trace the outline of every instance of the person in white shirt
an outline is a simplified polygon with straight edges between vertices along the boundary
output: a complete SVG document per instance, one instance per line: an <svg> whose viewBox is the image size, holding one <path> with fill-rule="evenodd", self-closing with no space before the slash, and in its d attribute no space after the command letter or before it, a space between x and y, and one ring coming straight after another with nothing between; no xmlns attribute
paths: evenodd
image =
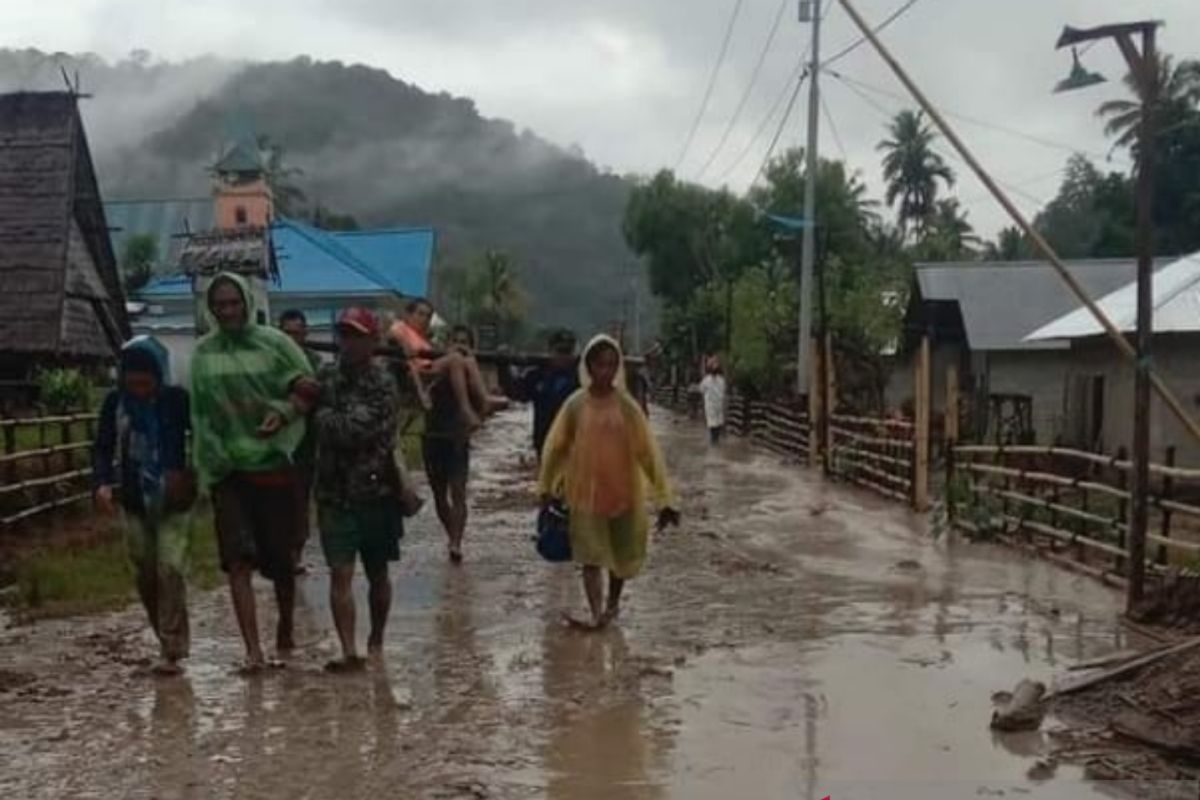
<svg viewBox="0 0 1200 800"><path fill-rule="evenodd" d="M719 359L715 356L708 359L706 366L706 374L699 387L703 400L705 419L709 434L710 444L715 446L719 443L724 431L725 421L727 386Z"/></svg>

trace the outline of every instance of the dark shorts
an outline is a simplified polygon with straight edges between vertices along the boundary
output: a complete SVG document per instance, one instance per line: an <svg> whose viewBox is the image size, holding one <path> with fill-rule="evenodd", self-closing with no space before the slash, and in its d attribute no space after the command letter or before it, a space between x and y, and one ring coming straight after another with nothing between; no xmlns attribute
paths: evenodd
<svg viewBox="0 0 1200 800"><path fill-rule="evenodd" d="M214 517L221 567L227 572L232 565L243 564L257 568L264 577L275 579L293 575L298 512L296 476L291 469L264 473L233 473L214 486L212 490Z"/></svg>
<svg viewBox="0 0 1200 800"><path fill-rule="evenodd" d="M719 444L724 432L724 426L709 427L710 444L715 445Z"/></svg>
<svg viewBox="0 0 1200 800"><path fill-rule="evenodd" d="M453 436L426 436L423 440L422 451L427 478L431 484L447 484L467 480L470 464L470 449L469 442Z"/></svg>
<svg viewBox="0 0 1200 800"><path fill-rule="evenodd" d="M389 497L345 507L326 505L318 505L318 520L322 548L329 567L352 566L357 558L361 558L366 574L373 575L386 570L387 563L400 560L399 541L403 525L395 500Z"/></svg>

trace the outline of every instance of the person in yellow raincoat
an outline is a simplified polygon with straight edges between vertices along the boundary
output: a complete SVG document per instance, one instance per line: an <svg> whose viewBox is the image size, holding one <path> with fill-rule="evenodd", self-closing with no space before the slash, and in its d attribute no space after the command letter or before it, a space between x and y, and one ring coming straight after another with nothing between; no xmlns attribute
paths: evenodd
<svg viewBox="0 0 1200 800"><path fill-rule="evenodd" d="M573 561L582 565L583 582L591 614L590 622L579 622L568 616L568 621L594 629L603 628L619 615L623 583L639 574L646 556L650 522L647 510L647 488L659 510L657 530L680 521L662 457L643 410L625 389L621 349L613 338L603 335L593 338L584 351L580 367L581 389L569 398L557 416L544 445L539 487L544 507L556 497L563 497L570 512L569 531ZM610 574L606 602L602 584L602 570Z"/></svg>

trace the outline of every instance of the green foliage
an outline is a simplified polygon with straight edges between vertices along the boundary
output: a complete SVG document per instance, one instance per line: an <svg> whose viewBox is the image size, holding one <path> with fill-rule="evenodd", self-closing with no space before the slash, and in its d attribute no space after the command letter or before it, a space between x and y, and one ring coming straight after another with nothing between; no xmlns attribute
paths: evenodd
<svg viewBox="0 0 1200 800"><path fill-rule="evenodd" d="M774 393L786 391L789 380L787 374L778 368L780 355L796 348L797 290L793 280L778 280L765 268L755 267L746 271L737 281L733 289L733 332L731 358L732 377L738 384L751 386L761 392Z"/></svg>
<svg viewBox="0 0 1200 800"><path fill-rule="evenodd" d="M127 238L120 262L124 288L127 294L135 293L147 284L153 276L159 256L157 239L151 234L139 234Z"/></svg>
<svg viewBox="0 0 1200 800"><path fill-rule="evenodd" d="M441 269L438 274L439 304L442 315L454 323L464 323L474 326L495 325L502 343L513 345L521 338L526 321L527 296L519 281L516 267L510 255L496 250L488 250L477 256L468 266L451 266Z"/></svg>
<svg viewBox="0 0 1200 800"><path fill-rule="evenodd" d="M88 409L92 398L92 385L87 376L78 369L69 368L38 369L35 379L38 387L39 402L50 413L63 413Z"/></svg>
<svg viewBox="0 0 1200 800"><path fill-rule="evenodd" d="M1074 155L1069 159L1065 176L1058 194L1035 218L1034 224L1063 258L1108 257L1130 256L1134 250L1135 203L1132 182L1120 173L1103 174L1083 155Z"/></svg>
<svg viewBox="0 0 1200 800"><path fill-rule="evenodd" d="M889 207L899 201L898 220L902 231L915 230L923 234L938 209L936 205L939 179L949 188L955 184L954 172L932 148L937 136L931 125L924 121L923 113L907 110L899 113L888 127L889 138L879 142L878 149L884 153L883 174L886 185L886 201Z"/></svg>

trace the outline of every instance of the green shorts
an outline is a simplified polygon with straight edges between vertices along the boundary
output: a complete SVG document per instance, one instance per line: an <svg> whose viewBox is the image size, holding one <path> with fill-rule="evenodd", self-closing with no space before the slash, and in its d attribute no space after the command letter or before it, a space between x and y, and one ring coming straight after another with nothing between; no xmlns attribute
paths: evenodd
<svg viewBox="0 0 1200 800"><path fill-rule="evenodd" d="M396 503L390 497L361 503L349 508L322 504L318 505L318 520L322 548L327 564L331 567L353 565L357 557L361 557L365 572L370 575L386 570L387 563L400 560L399 540L402 534L402 523Z"/></svg>

